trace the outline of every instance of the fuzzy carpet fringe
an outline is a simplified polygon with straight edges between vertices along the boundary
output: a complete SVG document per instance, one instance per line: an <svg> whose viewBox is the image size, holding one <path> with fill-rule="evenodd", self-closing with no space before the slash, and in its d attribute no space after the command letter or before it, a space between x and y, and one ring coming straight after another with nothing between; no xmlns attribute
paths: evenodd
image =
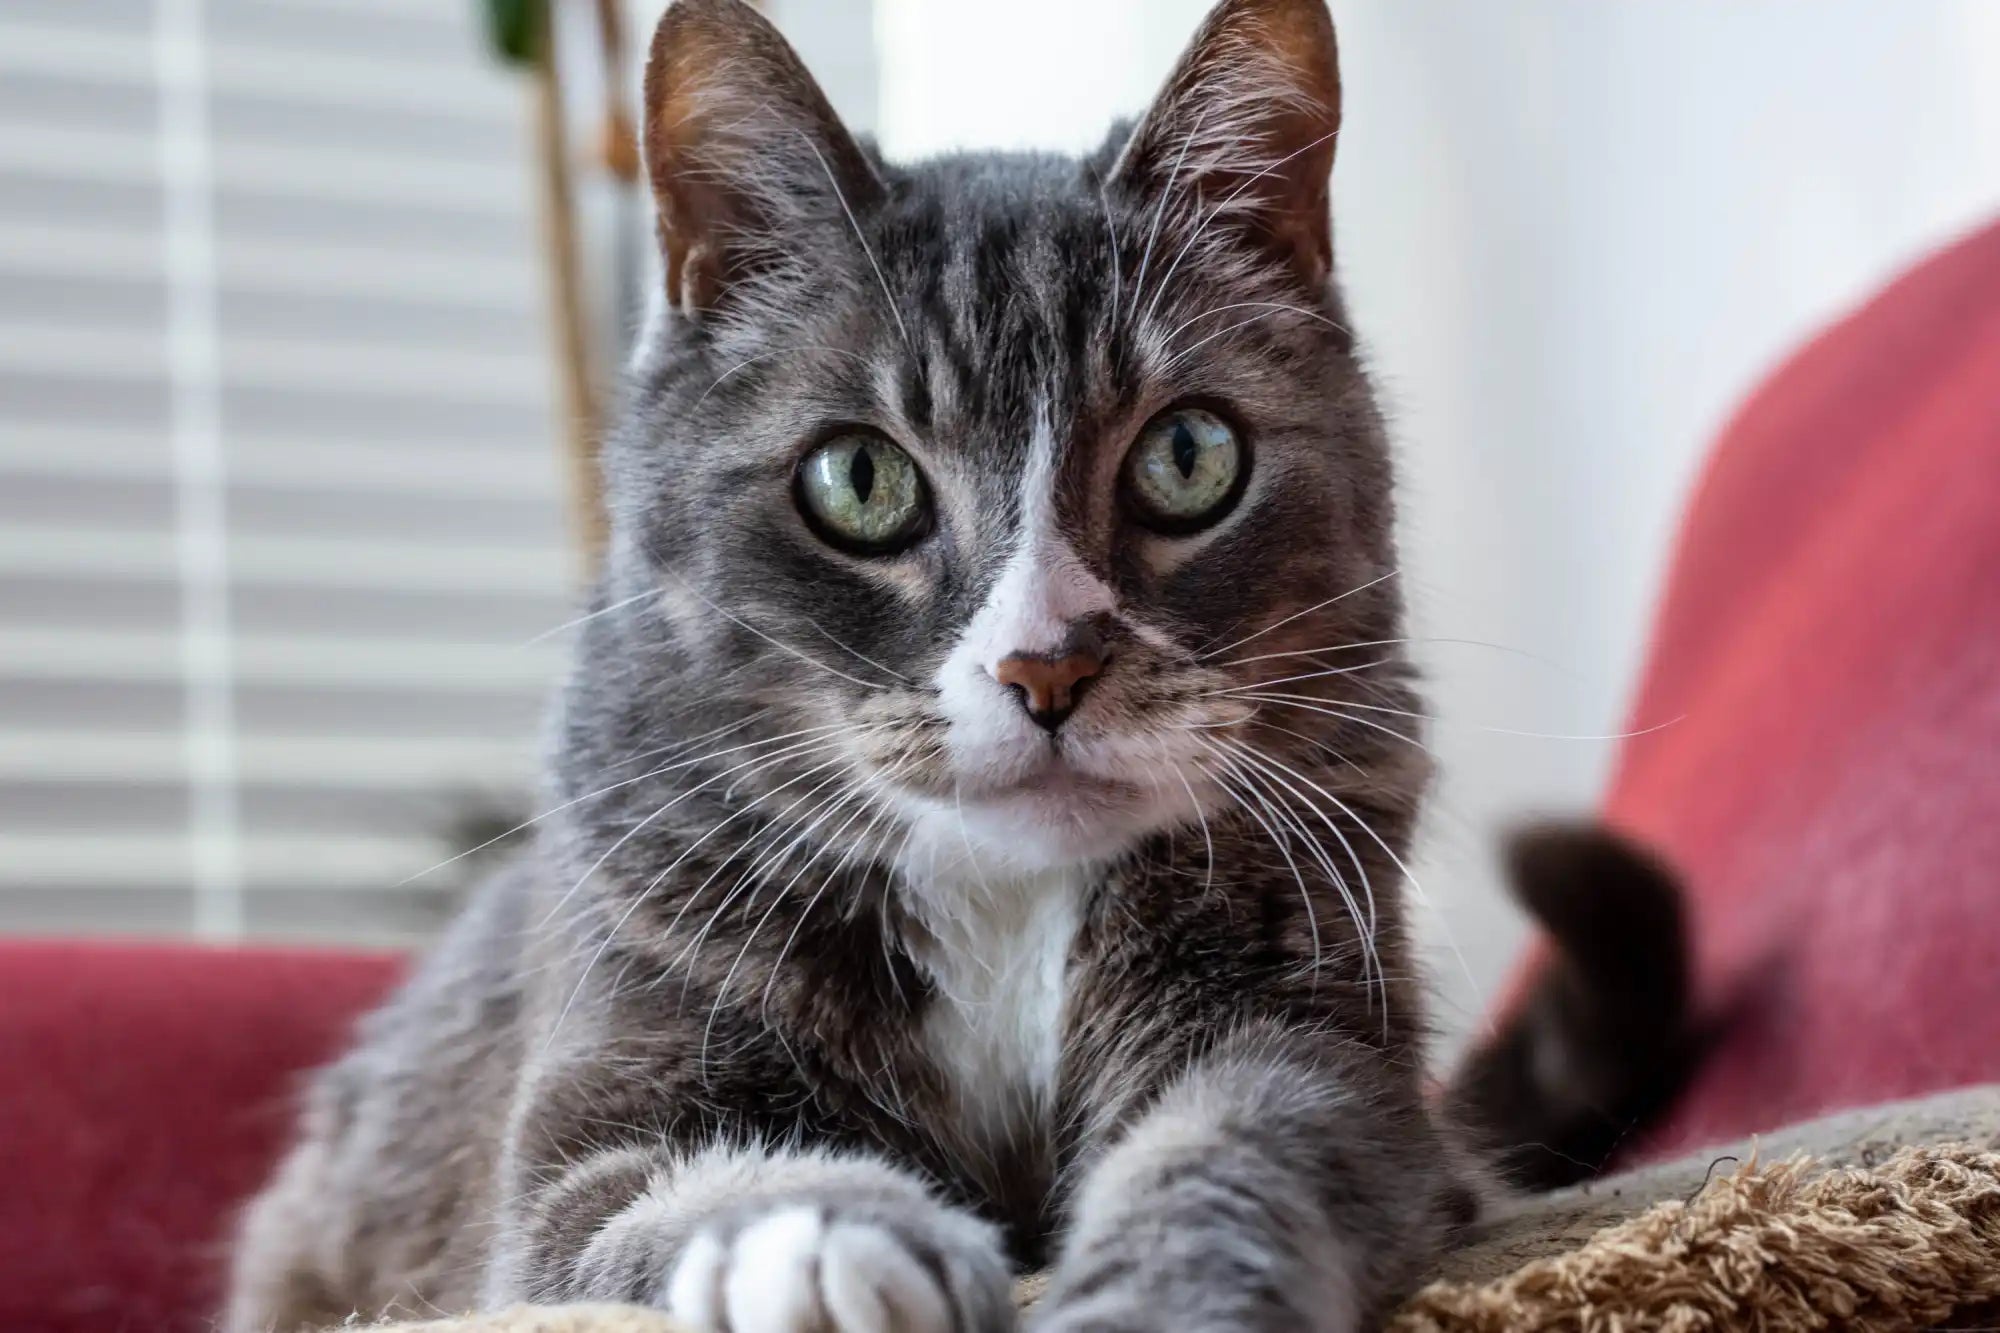
<svg viewBox="0 0 2000 1333"><path fill-rule="evenodd" d="M1967 1147L1907 1147L1877 1166L1816 1173L1805 1157L1718 1174L1689 1200L1664 1202L1627 1221L1603 1229L1576 1250L1532 1263L1497 1281L1476 1285L1436 1283L1420 1292L1391 1322L1391 1333L1616 1333L1750 1329L1765 1333L1836 1329L1880 1333L1927 1329L2000 1299L2000 1154Z"/></svg>

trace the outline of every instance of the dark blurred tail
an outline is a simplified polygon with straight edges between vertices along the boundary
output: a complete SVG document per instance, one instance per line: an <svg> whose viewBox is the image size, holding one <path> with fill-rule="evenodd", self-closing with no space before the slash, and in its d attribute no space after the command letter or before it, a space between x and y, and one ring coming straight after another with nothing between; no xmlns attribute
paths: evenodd
<svg viewBox="0 0 2000 1333"><path fill-rule="evenodd" d="M1527 1189L1551 1189L1593 1176L1620 1142L1664 1106L1682 1081L1691 1053L1689 954L1682 898L1674 875L1654 857L1601 826L1580 823L1535 825L1513 837L1506 856L1514 895L1550 938L1551 952L1527 994L1494 1037L1468 1057L1452 1081L1447 1102L1452 1117L1486 1147L1509 1182Z"/></svg>

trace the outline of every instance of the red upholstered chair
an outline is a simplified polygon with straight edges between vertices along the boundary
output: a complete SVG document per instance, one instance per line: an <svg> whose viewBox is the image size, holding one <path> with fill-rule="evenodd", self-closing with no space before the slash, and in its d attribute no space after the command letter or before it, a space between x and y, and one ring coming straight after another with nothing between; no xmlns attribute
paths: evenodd
<svg viewBox="0 0 2000 1333"><path fill-rule="evenodd" d="M300 1069L325 1060L341 1046L354 1017L387 991L402 964L387 956L275 950L215 950L169 945L0 944L0 1330L9 1333L191 1333L213 1327L233 1209L267 1174L290 1126L290 1095Z"/></svg>
<svg viewBox="0 0 2000 1333"><path fill-rule="evenodd" d="M1685 518L1632 718L1634 729L1679 719L1624 746L1606 804L1609 820L1677 863L1693 890L1698 1000L1716 1041L1667 1120L1644 1143L1652 1155L1772 1128L1816 1113L2000 1078L2000 224L1935 255L1805 347L1763 384L1718 441Z"/></svg>
<svg viewBox="0 0 2000 1333"><path fill-rule="evenodd" d="M1717 1043L1646 1152L1661 1153L1847 1105L2000 1077L2000 226L1938 255L1805 349L1762 388L1719 442L1686 520L1633 721L1683 720L1627 745L1607 805L1612 821L1669 854L1691 878L1702 1007ZM337 1048L353 1018L391 984L399 963L384 957L106 945L0 945L0 1329L8 1333L180 1333L209 1327L231 1215L277 1154L297 1073Z"/></svg>

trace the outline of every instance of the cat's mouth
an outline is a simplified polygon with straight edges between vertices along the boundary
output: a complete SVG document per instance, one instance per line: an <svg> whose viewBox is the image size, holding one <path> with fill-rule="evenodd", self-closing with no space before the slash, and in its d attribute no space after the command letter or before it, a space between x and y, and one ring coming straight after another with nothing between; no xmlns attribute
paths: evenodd
<svg viewBox="0 0 2000 1333"><path fill-rule="evenodd" d="M983 867L982 874L1037 873L1057 866L1106 861L1126 853L1145 838L1201 816L1198 776L1192 783L1178 778L1187 756L1175 756L1158 739L1063 736L1058 743L995 747L959 753L920 776L906 770L891 777L896 803L912 826L915 862L934 874L933 860L946 864L969 858Z"/></svg>
<svg viewBox="0 0 2000 1333"><path fill-rule="evenodd" d="M985 800L1074 798L1099 804L1127 800L1137 794L1137 786L1121 779L1089 771L1058 750L1052 748L1025 770L966 793L968 797Z"/></svg>

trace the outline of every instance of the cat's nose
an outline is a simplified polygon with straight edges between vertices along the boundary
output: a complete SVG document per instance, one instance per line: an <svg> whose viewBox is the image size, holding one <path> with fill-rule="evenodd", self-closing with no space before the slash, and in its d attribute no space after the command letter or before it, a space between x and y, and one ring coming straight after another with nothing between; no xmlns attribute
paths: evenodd
<svg viewBox="0 0 2000 1333"><path fill-rule="evenodd" d="M1060 650L1052 653L1016 653L1001 660L993 669L993 677L1001 686L1013 689L1032 721L1047 731L1054 733L1073 711L1088 683L1102 673L1109 657L1101 636L1093 625L1080 623Z"/></svg>

